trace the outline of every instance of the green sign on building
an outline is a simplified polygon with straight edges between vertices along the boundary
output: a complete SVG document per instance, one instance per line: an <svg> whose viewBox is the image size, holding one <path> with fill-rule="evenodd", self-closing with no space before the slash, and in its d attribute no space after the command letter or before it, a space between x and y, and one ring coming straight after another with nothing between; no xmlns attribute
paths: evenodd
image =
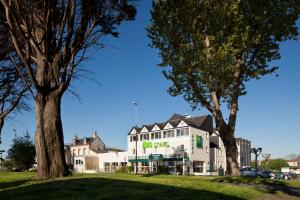
<svg viewBox="0 0 300 200"><path fill-rule="evenodd" d="M155 142L153 143L149 141L144 141L143 143L143 147L144 149L148 148L152 148L165 147L169 147L169 143L167 142Z"/></svg>
<svg viewBox="0 0 300 200"><path fill-rule="evenodd" d="M203 140L202 136L196 135L196 147L199 148L203 148Z"/></svg>

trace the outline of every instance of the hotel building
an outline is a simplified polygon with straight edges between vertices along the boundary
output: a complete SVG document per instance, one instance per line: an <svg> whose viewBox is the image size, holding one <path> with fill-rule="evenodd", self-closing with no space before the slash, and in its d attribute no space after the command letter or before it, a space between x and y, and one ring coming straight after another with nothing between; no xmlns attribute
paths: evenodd
<svg viewBox="0 0 300 200"><path fill-rule="evenodd" d="M128 135L128 165L135 167L137 162L137 169L139 173L157 172L159 167L163 166L168 168L168 172L173 173L181 173L186 174L186 173L198 175L205 175L209 173L210 165L210 148L209 137L213 130L213 120L210 115L193 117L174 114L170 119L162 123L156 123L149 125L144 125L140 127L133 127Z"/></svg>

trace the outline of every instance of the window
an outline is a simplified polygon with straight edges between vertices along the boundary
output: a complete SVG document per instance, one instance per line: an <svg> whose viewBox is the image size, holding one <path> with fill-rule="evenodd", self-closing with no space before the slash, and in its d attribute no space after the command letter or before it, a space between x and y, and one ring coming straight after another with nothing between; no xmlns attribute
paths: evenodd
<svg viewBox="0 0 300 200"><path fill-rule="evenodd" d="M110 163L106 162L104 164L104 170L107 172L111 171L110 170Z"/></svg>
<svg viewBox="0 0 300 200"><path fill-rule="evenodd" d="M130 142L132 142L132 136L130 136Z"/></svg>
<svg viewBox="0 0 300 200"><path fill-rule="evenodd" d="M75 149L73 149L73 156L75 156Z"/></svg>
<svg viewBox="0 0 300 200"><path fill-rule="evenodd" d="M132 152L134 155L135 153L135 149L133 147Z"/></svg>
<svg viewBox="0 0 300 200"><path fill-rule="evenodd" d="M79 165L83 164L83 161L81 160L75 160L75 162L78 166Z"/></svg>
<svg viewBox="0 0 300 200"><path fill-rule="evenodd" d="M143 154L146 154L146 148L143 148Z"/></svg>
<svg viewBox="0 0 300 200"><path fill-rule="evenodd" d="M180 128L182 129L177 129L176 131L176 135L177 137L182 136L188 136L189 134L188 128Z"/></svg>
<svg viewBox="0 0 300 200"><path fill-rule="evenodd" d="M161 137L161 132L155 132L155 139L160 139Z"/></svg>
<svg viewBox="0 0 300 200"><path fill-rule="evenodd" d="M176 131L176 135L178 138L181 134L181 129L177 129Z"/></svg>
<svg viewBox="0 0 300 200"><path fill-rule="evenodd" d="M151 133L151 138L153 141L155 134L154 133Z"/></svg>
<svg viewBox="0 0 300 200"><path fill-rule="evenodd" d="M174 135L174 130L170 130L168 131L167 132L167 137L174 137L175 133Z"/></svg>
<svg viewBox="0 0 300 200"><path fill-rule="evenodd" d="M143 140L147 140L147 138L148 134L144 134L143 136Z"/></svg>
<svg viewBox="0 0 300 200"><path fill-rule="evenodd" d="M80 149L78 149L78 155L80 155Z"/></svg>
<svg viewBox="0 0 300 200"><path fill-rule="evenodd" d="M163 131L163 138L166 138L167 136L167 131Z"/></svg>
<svg viewBox="0 0 300 200"><path fill-rule="evenodd" d="M140 141L144 140L143 139L143 135L140 135Z"/></svg>
<svg viewBox="0 0 300 200"><path fill-rule="evenodd" d="M202 148L203 150L203 140L202 136L198 135L196 135L196 147L198 148Z"/></svg>
<svg viewBox="0 0 300 200"><path fill-rule="evenodd" d="M193 172L199 173L203 172L203 161L194 161L193 164Z"/></svg>
<svg viewBox="0 0 300 200"><path fill-rule="evenodd" d="M133 137L133 141L136 141L136 137L138 142L138 137L134 136Z"/></svg>
<svg viewBox="0 0 300 200"><path fill-rule="evenodd" d="M184 128L184 135L187 136L189 135L189 128Z"/></svg>
<svg viewBox="0 0 300 200"><path fill-rule="evenodd" d="M150 136L149 132L146 136L148 137L146 137L148 141L149 139L149 134Z"/></svg>

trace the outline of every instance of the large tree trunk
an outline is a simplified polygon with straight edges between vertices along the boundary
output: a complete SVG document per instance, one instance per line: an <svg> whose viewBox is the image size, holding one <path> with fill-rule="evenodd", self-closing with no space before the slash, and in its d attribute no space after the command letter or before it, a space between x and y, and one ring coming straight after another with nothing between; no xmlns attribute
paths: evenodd
<svg viewBox="0 0 300 200"><path fill-rule="evenodd" d="M36 104L36 128L35 143L37 158L37 171L39 179L47 179L55 177L59 177L68 175L70 173L66 164L64 152L64 147L63 132L62 128L60 107L61 105L61 95L56 94L56 91L49 94L45 94L37 92L35 100Z"/></svg>
<svg viewBox="0 0 300 200"><path fill-rule="evenodd" d="M0 118L0 145L2 142L1 137L2 131L4 124L4 118Z"/></svg>
<svg viewBox="0 0 300 200"><path fill-rule="evenodd" d="M233 176L239 176L239 168L237 160L238 156L237 148L236 143L234 136L234 132L233 131L229 131L223 130L220 134L221 137L223 141L226 153L226 175Z"/></svg>

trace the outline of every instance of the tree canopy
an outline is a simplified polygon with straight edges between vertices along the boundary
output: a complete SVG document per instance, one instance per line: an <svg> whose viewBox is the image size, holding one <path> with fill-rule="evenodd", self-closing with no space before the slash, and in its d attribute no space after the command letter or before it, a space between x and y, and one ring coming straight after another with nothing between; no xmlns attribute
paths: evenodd
<svg viewBox="0 0 300 200"><path fill-rule="evenodd" d="M271 159L269 162L268 166L266 165L266 161L264 160L260 162L260 167L264 169L269 169L274 170L281 171L282 166L283 167L287 167L289 166L286 160L279 158L277 159Z"/></svg>
<svg viewBox="0 0 300 200"><path fill-rule="evenodd" d="M27 133L22 137L18 137L13 140L13 143L7 153L9 153L8 154L7 158L11 160L13 164L14 167L19 170L27 170L32 167L32 166L35 162L35 147L29 133Z"/></svg>
<svg viewBox="0 0 300 200"><path fill-rule="evenodd" d="M165 67L164 74L167 79L171 80L173 84L169 89L169 93L174 96L181 95L190 103L193 108L205 107L215 118L216 128L223 140L226 149L227 163L227 172L232 175L232 169L236 168L234 173L239 173L236 159L237 151L234 139L234 134L237 116L239 97L246 94L246 82L252 79L259 79L263 76L274 72L278 67L270 64L271 61L280 59L279 44L283 41L298 38L298 29L296 23L299 13L299 0L280 0L276 1L254 0L227 0L223 1L213 0L158 0L153 2L151 22L147 29L151 42L151 46L160 50L159 54L162 60L160 66ZM229 113L228 117L224 115L224 110L227 106Z"/></svg>
<svg viewBox="0 0 300 200"><path fill-rule="evenodd" d="M4 23L4 10L2 6L0 6L0 68L0 145L1 143L1 135L4 124L5 119L12 113L16 111L28 110L30 108L26 102L26 94L30 85L26 85L24 82L25 78L24 76L25 74L24 70L20 66L20 62L16 55L16 52L14 51L12 41L10 40L9 33L7 24Z"/></svg>

